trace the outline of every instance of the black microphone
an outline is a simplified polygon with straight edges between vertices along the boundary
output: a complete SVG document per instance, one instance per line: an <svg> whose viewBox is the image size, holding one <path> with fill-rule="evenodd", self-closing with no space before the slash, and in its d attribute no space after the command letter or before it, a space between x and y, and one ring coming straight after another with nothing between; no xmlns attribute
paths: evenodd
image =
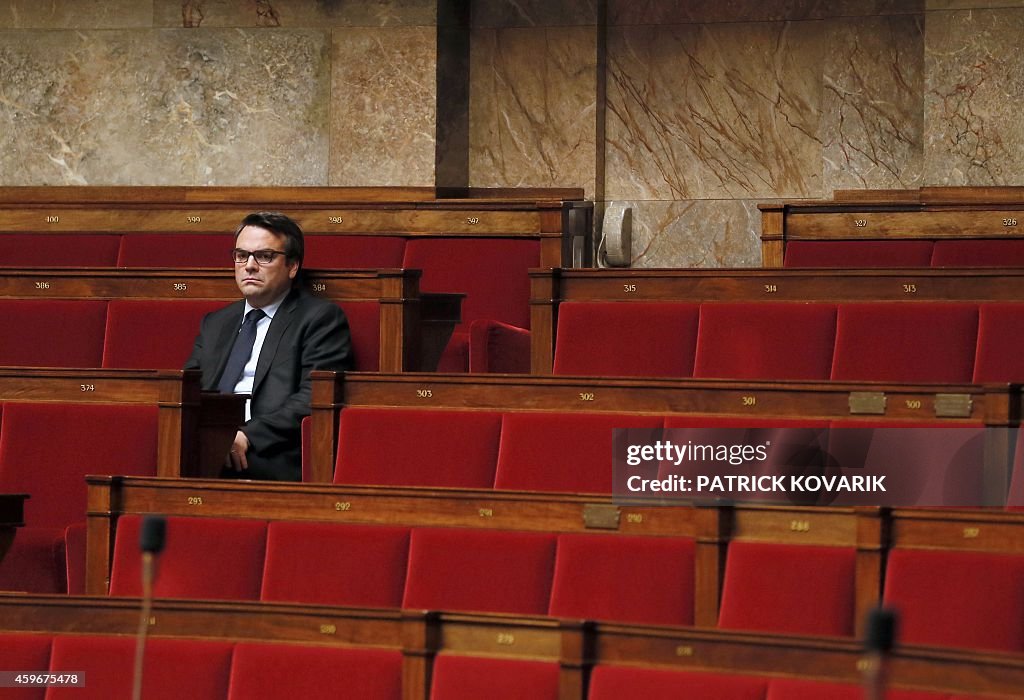
<svg viewBox="0 0 1024 700"><path fill-rule="evenodd" d="M887 681L887 660L895 641L897 617L895 610L883 608L875 608L870 611L867 617L865 636L865 657L863 662L864 696L866 700L884 700Z"/></svg>
<svg viewBox="0 0 1024 700"><path fill-rule="evenodd" d="M139 542L142 553L142 573L143 601L137 637L134 665L132 699L137 700L141 698L145 642L152 605L153 587L155 576L155 559L164 548L166 536L166 520L163 516L154 515L144 517L141 528Z"/></svg>

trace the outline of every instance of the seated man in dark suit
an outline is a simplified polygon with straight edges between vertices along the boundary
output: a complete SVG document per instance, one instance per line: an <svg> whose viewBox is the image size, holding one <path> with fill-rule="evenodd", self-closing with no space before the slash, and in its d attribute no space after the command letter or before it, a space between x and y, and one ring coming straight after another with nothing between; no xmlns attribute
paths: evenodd
<svg viewBox="0 0 1024 700"><path fill-rule="evenodd" d="M351 336L344 312L332 302L310 296L295 283L303 261L304 246L302 231L294 221L282 214L261 212L248 215L238 227L233 255L236 282L244 298L206 316L185 369L201 369L203 389L252 395L246 406L246 420L237 433L221 475L229 477L277 480L301 480L301 420L310 413L311 386L310 373L312 369L335 370L352 369Z"/></svg>

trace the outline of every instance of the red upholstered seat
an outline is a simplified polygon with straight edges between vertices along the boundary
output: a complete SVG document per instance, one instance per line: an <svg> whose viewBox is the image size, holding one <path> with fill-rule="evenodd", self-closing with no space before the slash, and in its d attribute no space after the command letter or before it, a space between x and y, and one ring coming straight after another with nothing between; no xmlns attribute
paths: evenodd
<svg viewBox="0 0 1024 700"><path fill-rule="evenodd" d="M64 592L66 585L64 533L67 526L84 520L86 508L85 474L155 475L157 447L157 407L137 405L6 403L3 414L3 429L0 433L0 492L31 494L26 504L26 527L18 530L12 550L0 566L0 586L37 592ZM47 581L57 586L55 591Z"/></svg>
<svg viewBox="0 0 1024 700"><path fill-rule="evenodd" d="M549 614L558 617L654 624L693 625L694 571L694 541L688 538L664 537L637 537L589 534L559 534Z"/></svg>
<svg viewBox="0 0 1024 700"><path fill-rule="evenodd" d="M700 310L700 323L693 376L698 377L731 378L739 379L822 380L829 378L835 339L836 307L830 304L778 303L704 303Z"/></svg>
<svg viewBox="0 0 1024 700"><path fill-rule="evenodd" d="M233 644L226 642L149 638L146 643L143 676L142 696L148 700L179 700L184 697L196 700L222 700L227 695ZM135 639L129 636L61 635L54 638L50 666L50 673L76 671L85 673L86 688L54 687L49 689L46 696L48 700L92 698L127 698L131 696Z"/></svg>
<svg viewBox="0 0 1024 700"><path fill-rule="evenodd" d="M555 552L556 535L547 533L459 529L417 528L412 531L406 584L402 606L409 609L450 610L545 615L548 609Z"/></svg>
<svg viewBox="0 0 1024 700"><path fill-rule="evenodd" d="M259 600L266 545L267 522L263 521L236 519L172 517L167 519L165 550L161 553L154 589L154 597L205 599ZM125 515L118 519L109 592L113 596L141 596L141 557L139 551L140 516Z"/></svg>
<svg viewBox="0 0 1024 700"><path fill-rule="evenodd" d="M430 700L478 700L483 697L492 700L519 700L524 697L533 700L554 700L558 699L559 665L552 663L508 659L456 656L441 653L435 658L431 683Z"/></svg>
<svg viewBox="0 0 1024 700"><path fill-rule="evenodd" d="M607 376L687 377L692 376L700 305L680 303L651 303L565 302L559 305L553 372L560 375Z"/></svg>
<svg viewBox="0 0 1024 700"><path fill-rule="evenodd" d="M402 599L408 556L409 528L297 522L273 522L268 525L266 562L264 567L261 599L267 601L290 601L315 604L378 607L400 607Z"/></svg>
<svg viewBox="0 0 1024 700"><path fill-rule="evenodd" d="M718 624L723 629L754 630L781 633L827 635L852 635L854 627L854 595L855 549L848 548L796 545L736 541L729 543Z"/></svg>
<svg viewBox="0 0 1024 700"><path fill-rule="evenodd" d="M117 262L118 267L129 268L151 267L162 268L219 268L230 270L232 266L231 251L234 247L234 236L215 234L131 234L122 236Z"/></svg>
<svg viewBox="0 0 1024 700"><path fill-rule="evenodd" d="M86 530L86 524L83 520L71 524L65 529L63 538L65 546L65 566L67 574L67 593L74 595L85 595L86 565L86 549L87 545Z"/></svg>
<svg viewBox="0 0 1024 700"><path fill-rule="evenodd" d="M730 674L651 669L599 664L592 669L587 700L621 700L625 698L641 698L647 700L764 700L768 680L759 677Z"/></svg>
<svg viewBox="0 0 1024 700"><path fill-rule="evenodd" d="M784 267L863 268L882 268L927 267L931 264L933 244L931 240L837 241L791 241L786 244L784 263Z"/></svg>
<svg viewBox="0 0 1024 700"><path fill-rule="evenodd" d="M305 240L305 249L303 266L308 269L393 269L402 267L405 245L404 236L325 235L306 235Z"/></svg>
<svg viewBox="0 0 1024 700"><path fill-rule="evenodd" d="M931 261L931 267L1024 267L1024 239L952 239L935 241Z"/></svg>
<svg viewBox="0 0 1024 700"><path fill-rule="evenodd" d="M1014 303L988 303L979 305L979 319L977 349L973 378L974 383L997 382L1024 382L1024 303Z"/></svg>
<svg viewBox="0 0 1024 700"><path fill-rule="evenodd" d="M0 318L4 318L4 328L0 335L0 366L63 367L99 367L102 359L104 330L107 305L105 301L83 300L28 300L0 299Z"/></svg>
<svg viewBox="0 0 1024 700"><path fill-rule="evenodd" d="M0 668L9 671L21 671L44 672L48 670L52 639L49 635L22 633L0 633ZM0 688L0 700L44 700L46 687L38 688Z"/></svg>
<svg viewBox="0 0 1024 700"><path fill-rule="evenodd" d="M112 267L116 264L120 239L119 235L13 233L0 235L0 266L13 268L22 267Z"/></svg>
<svg viewBox="0 0 1024 700"><path fill-rule="evenodd" d="M899 615L899 642L906 644L923 644L1019 652L1024 648L1024 557L991 553L944 551L908 550L896 548L889 553L883 599L886 605L895 608Z"/></svg>
<svg viewBox="0 0 1024 700"><path fill-rule="evenodd" d="M353 407L342 410L339 422L338 449L333 483L393 485L441 486L475 488L493 487L502 415L493 412L390 409Z"/></svg>
<svg viewBox="0 0 1024 700"><path fill-rule="evenodd" d="M832 683L800 679L774 678L769 681L767 694L765 700L851 700L861 700L865 697L863 684ZM934 693L925 691L899 690L887 688L885 695L886 700L950 700L946 693Z"/></svg>
<svg viewBox="0 0 1024 700"><path fill-rule="evenodd" d="M468 370L468 329L472 322L484 319L498 321L527 330L530 326L528 269L538 267L540 259L539 240L490 238L413 238L406 245L402 267L422 270L420 288L422 292L461 293L466 295L462 304L462 321L450 343L455 345L443 358L439 371ZM467 363L456 367L455 362Z"/></svg>
<svg viewBox="0 0 1024 700"><path fill-rule="evenodd" d="M225 303L221 301L189 300L146 301L111 300L108 307L102 365L109 368L144 369L180 369L191 353L203 317L208 313L224 307Z"/></svg>
<svg viewBox="0 0 1024 700"><path fill-rule="evenodd" d="M831 379L853 381L888 381L910 383L970 383L973 373L978 323L978 309L974 304L929 303L859 303L839 304L835 350Z"/></svg>
<svg viewBox="0 0 1024 700"><path fill-rule="evenodd" d="M360 371L378 371L380 356L380 303L373 301L346 301L339 304L345 313L349 324L354 358L354 369Z"/></svg>
<svg viewBox="0 0 1024 700"><path fill-rule="evenodd" d="M280 700L284 698L307 700L346 698L362 698L377 700L400 700L402 693L401 652L391 650L271 644L239 643L235 649L230 676L229 700Z"/></svg>
<svg viewBox="0 0 1024 700"><path fill-rule="evenodd" d="M623 414L528 413L505 413L502 423L501 441L494 484L497 489L600 493L610 493L612 489L612 442L614 428L661 428L661 417L636 416Z"/></svg>

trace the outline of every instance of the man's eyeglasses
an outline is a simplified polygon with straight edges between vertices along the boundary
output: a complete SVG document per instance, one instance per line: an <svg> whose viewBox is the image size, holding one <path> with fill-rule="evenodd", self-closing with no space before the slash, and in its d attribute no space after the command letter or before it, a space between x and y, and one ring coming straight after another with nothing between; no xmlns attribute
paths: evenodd
<svg viewBox="0 0 1024 700"><path fill-rule="evenodd" d="M232 250L233 260L235 264L243 264L247 263L250 256L254 257L256 261L259 265L266 265L271 264L277 255L286 255L285 251L279 251L267 249L253 251L237 248Z"/></svg>

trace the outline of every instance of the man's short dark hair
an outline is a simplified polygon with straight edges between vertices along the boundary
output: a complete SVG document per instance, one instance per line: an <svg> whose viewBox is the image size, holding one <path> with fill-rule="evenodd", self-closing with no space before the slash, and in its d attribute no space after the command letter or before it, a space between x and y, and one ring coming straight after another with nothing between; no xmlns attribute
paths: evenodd
<svg viewBox="0 0 1024 700"><path fill-rule="evenodd" d="M286 215L275 212L255 212L245 217L234 233L236 239L242 229L248 226L255 226L268 230L285 238L284 250L287 261L296 261L301 269L304 256L304 238L302 230L296 222Z"/></svg>

